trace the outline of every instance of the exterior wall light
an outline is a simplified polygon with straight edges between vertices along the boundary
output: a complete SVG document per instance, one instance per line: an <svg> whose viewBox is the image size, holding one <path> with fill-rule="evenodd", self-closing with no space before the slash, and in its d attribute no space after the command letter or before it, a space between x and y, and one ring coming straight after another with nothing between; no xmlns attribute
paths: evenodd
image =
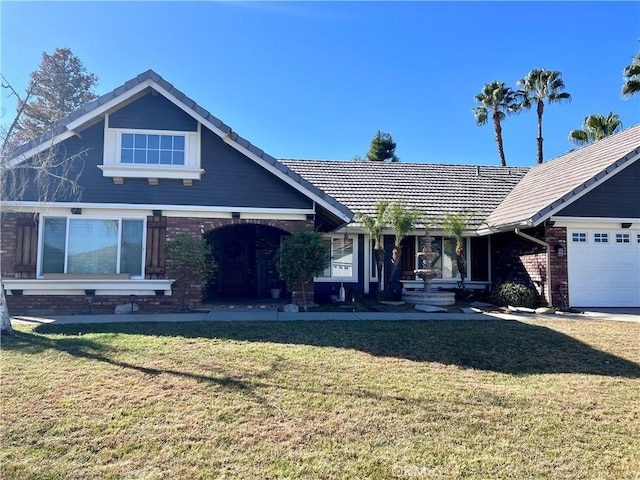
<svg viewBox="0 0 640 480"><path fill-rule="evenodd" d="M554 244L554 249L558 257L564 257L565 254L564 249L561 244L556 244L555 246Z"/></svg>

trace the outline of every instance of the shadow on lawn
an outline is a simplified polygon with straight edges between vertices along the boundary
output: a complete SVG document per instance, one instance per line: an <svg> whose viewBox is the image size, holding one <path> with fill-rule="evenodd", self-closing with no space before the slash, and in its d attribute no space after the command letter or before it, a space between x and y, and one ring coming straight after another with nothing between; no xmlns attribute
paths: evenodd
<svg viewBox="0 0 640 480"><path fill-rule="evenodd" d="M87 342L78 333L102 333L165 336L180 336L188 338L211 338L258 342L266 342L352 349L378 356L402 358L420 362L433 362L512 374L569 373L640 378L640 365L606 352L595 349L576 339L546 327L511 321L475 321L402 322L373 321L367 322L216 322L164 323L127 323L71 325L41 325L34 330L41 334L54 333L75 335L68 342ZM89 345L78 344L83 356L101 355L98 345L93 353ZM51 340L61 342L66 339Z"/></svg>
<svg viewBox="0 0 640 480"><path fill-rule="evenodd" d="M19 350L26 353L34 354L51 349L62 351L72 356L107 363L115 366L135 370L145 374L154 376L163 374L167 374L217 384L228 388L240 390L250 390L247 382L227 376L221 377L197 374L175 370L146 367L113 359L110 355L117 353L118 349L78 336L78 329L76 325L73 337L53 338L41 335L17 331L12 337L2 339L2 349ZM64 334L69 332L59 332Z"/></svg>

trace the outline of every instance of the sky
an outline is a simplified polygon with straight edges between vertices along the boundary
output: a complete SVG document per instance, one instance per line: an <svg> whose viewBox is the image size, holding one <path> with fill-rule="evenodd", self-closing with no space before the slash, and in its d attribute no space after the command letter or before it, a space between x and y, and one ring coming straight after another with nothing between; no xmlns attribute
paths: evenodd
<svg viewBox="0 0 640 480"><path fill-rule="evenodd" d="M44 2L0 1L0 71L19 92L26 88L30 72L38 69L43 51L50 54L58 47L69 47L99 79L96 93L104 94L150 68L232 128L237 133L276 158L351 160L357 155L364 157L377 130L390 133L397 145L396 154L402 162L500 165L492 125L477 126L472 112L476 96L485 84L497 80L513 88L531 69L559 70L573 101L545 106L543 129L545 161L575 148L567 139L569 131L579 128L587 114L617 112L626 128L640 123L640 95L622 100L623 69L640 49L640 2L510 2L506 1L484 2L364 2L231 2ZM502 124L507 165L529 167L536 163L537 118L534 109L506 119ZM2 123L9 123L15 111L15 101L2 91Z"/></svg>

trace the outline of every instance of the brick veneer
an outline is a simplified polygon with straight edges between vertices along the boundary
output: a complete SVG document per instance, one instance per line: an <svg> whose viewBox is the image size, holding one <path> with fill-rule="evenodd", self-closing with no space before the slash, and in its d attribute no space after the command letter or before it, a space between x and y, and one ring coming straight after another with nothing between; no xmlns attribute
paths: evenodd
<svg viewBox="0 0 640 480"><path fill-rule="evenodd" d="M196 238L202 238L203 235L209 232L220 228L238 225L255 224L267 226L280 229L289 233L305 230L314 230L314 220L279 220L259 219L255 220L235 219L209 219L182 217L169 217L167 220L167 238L169 239L180 233L190 235ZM190 285L188 297L192 299L189 303L189 309L198 308L202 303L202 289L200 285ZM291 295L294 303L302 304L302 296L301 291L294 290ZM305 293L307 294L307 302L311 304L314 300L313 288L307 288ZM167 277L172 279L172 272L167 270Z"/></svg>
<svg viewBox="0 0 640 480"><path fill-rule="evenodd" d="M246 224L257 224L273 227L291 233L303 230L314 230L314 220L279 220L259 219L255 220L235 219L210 219L182 217L168 217L167 222L167 238L171 238L180 233L188 234L201 239L203 234L223 227ZM89 310L88 295L7 295L7 301L13 315L40 312L51 314L83 313ZM17 214L5 214L1 216L0 249L0 270L3 278L29 278L34 276L14 271L16 252ZM152 296L137 296L136 301L142 311L175 311L180 306L180 299L176 296ZM96 313L111 313L118 304L128 303L130 299L129 295L100 295L91 297L91 312ZM200 285L190 285L193 300L188 306L193 309L201 306L202 293ZM293 299L301 304L301 291L293 291ZM307 290L307 302L313 302L313 288ZM167 271L166 278L171 278L171 272Z"/></svg>
<svg viewBox="0 0 640 480"><path fill-rule="evenodd" d="M535 288L544 297L546 278L546 251L544 247L519 236L512 232L495 234L491 239L492 280L494 284L510 281L521 283ZM536 228L527 230L525 233L550 244L551 248L550 264L551 272L551 304L565 309L568 305L568 276L567 257L558 257L554 247L560 244L566 253L566 228L560 227L541 226Z"/></svg>

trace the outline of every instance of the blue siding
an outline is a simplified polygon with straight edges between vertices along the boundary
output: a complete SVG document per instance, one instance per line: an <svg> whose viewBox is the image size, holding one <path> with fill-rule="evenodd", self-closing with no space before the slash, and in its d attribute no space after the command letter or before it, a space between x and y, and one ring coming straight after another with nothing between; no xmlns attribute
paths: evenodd
<svg viewBox="0 0 640 480"><path fill-rule="evenodd" d="M116 128L143 129L162 130L193 131L197 131L197 121L192 117L163 96L158 94L154 95L150 93L109 115L109 128Z"/></svg>
<svg viewBox="0 0 640 480"><path fill-rule="evenodd" d="M157 186L148 185L147 180L126 178L123 185L115 185L111 178L104 177L98 166L103 164L104 120L84 130L81 138L73 137L63 142L58 151L70 156L83 151L83 160L76 162L82 171L80 183L83 188L82 196L78 201L104 204L115 203L138 204L193 205L233 207L276 208L313 208L312 200L285 183L222 141L217 135L205 128L201 131L202 165L205 171L200 181L194 180L192 187L184 187L181 180L160 180ZM28 200L36 200L36 192L31 192L23 199ZM78 200L70 197L57 199L61 202Z"/></svg>
<svg viewBox="0 0 640 480"><path fill-rule="evenodd" d="M571 204L561 211L557 216L594 217L631 218L640 218L640 196L639 192L640 178L640 159L633 164L622 170L607 181Z"/></svg>

